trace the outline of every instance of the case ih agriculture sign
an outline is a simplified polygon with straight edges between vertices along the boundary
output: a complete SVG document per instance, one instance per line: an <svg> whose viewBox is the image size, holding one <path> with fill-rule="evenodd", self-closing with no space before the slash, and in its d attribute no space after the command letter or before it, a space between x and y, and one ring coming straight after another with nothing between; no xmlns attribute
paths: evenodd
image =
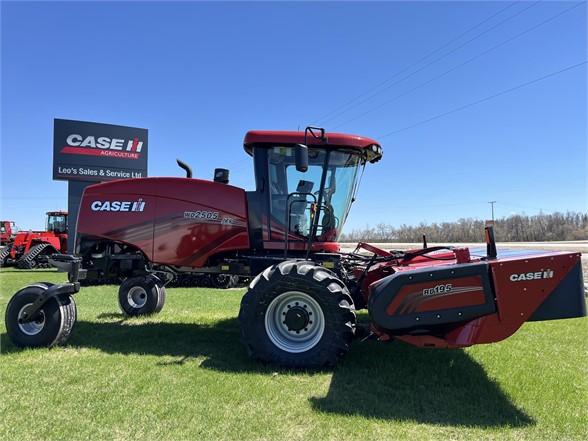
<svg viewBox="0 0 588 441"><path fill-rule="evenodd" d="M143 177L147 177L147 146L148 130L144 129L105 124L68 120L54 119L54 146L53 179L60 180L79 180L96 182Z"/></svg>

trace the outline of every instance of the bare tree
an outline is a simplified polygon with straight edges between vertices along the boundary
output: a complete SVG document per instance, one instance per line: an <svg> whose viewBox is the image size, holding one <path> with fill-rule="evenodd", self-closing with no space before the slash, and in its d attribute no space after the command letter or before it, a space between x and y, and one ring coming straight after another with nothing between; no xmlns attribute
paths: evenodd
<svg viewBox="0 0 588 441"><path fill-rule="evenodd" d="M425 234L428 242L448 243L455 242L484 242L484 221L470 218L461 218L456 222L428 223L424 221L417 226L411 226L403 224L396 228L389 224L380 222L372 229L368 224L364 229L356 230L342 234L341 241L346 242L364 241L369 242L394 242L398 243L409 242L420 242ZM584 240L588 240L588 213L569 212L563 213L557 212L550 214L540 213L534 216L530 216L523 214L517 214L502 218L495 221L495 231L496 239L502 242Z"/></svg>

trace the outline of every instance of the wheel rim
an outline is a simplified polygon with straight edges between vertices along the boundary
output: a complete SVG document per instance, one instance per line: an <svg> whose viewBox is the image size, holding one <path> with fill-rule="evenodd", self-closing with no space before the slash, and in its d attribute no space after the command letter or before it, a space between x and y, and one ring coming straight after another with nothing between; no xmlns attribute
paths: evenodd
<svg viewBox="0 0 588 441"><path fill-rule="evenodd" d="M134 308L141 308L146 304L147 300L147 294L144 288L139 286L135 286L130 289L127 295L127 299L130 306Z"/></svg>
<svg viewBox="0 0 588 441"><path fill-rule="evenodd" d="M216 275L212 276L214 282L217 284L221 285L227 283L229 279L229 276L224 274L218 274L220 275Z"/></svg>
<svg viewBox="0 0 588 441"><path fill-rule="evenodd" d="M19 310L18 317L18 325L21 331L25 334L31 336L35 335L42 331L44 327L45 323L45 314L43 310L39 311L35 320L27 323L20 323L21 319L25 318L24 310L29 306L33 305L33 302L25 305Z"/></svg>
<svg viewBox="0 0 588 441"><path fill-rule="evenodd" d="M300 353L311 349L319 342L323 335L325 326L325 320L323 312L317 301L307 294L297 291L290 291L277 296L270 304L265 315L265 326L268 337L279 349L292 353Z"/></svg>
<svg viewBox="0 0 588 441"><path fill-rule="evenodd" d="M232 280L231 276L226 274L219 274L211 276L211 281L213 286L220 288L225 288L229 286L231 284Z"/></svg>

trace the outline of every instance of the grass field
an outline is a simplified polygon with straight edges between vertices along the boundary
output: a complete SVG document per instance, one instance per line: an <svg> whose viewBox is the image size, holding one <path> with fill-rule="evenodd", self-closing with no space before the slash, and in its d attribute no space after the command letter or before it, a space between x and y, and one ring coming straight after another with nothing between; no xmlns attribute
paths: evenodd
<svg viewBox="0 0 588 441"><path fill-rule="evenodd" d="M34 281L63 282L65 276L50 270L22 271L0 269L1 350L0 399L0 440L122 439L287 440L357 439L396 440L492 439L497 440L584 440L588 438L588 323L586 319L526 323L518 333L504 342L458 350L419 350L397 342L357 341L336 369L314 372L298 372L267 367L249 359L239 339L237 317L242 290L222 290L187 288L168 289L168 300L162 312L156 316L127 319L119 312L115 286L89 287L74 296L78 307L78 323L66 347L25 351L14 347L5 333L4 313L9 297L19 288ZM367 320L365 313L359 313L360 320Z"/></svg>

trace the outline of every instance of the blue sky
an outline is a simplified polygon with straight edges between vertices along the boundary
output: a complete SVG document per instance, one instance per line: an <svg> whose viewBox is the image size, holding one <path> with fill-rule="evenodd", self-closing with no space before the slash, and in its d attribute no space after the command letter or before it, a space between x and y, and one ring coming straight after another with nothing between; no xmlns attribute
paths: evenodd
<svg viewBox="0 0 588 441"><path fill-rule="evenodd" d="M358 134L379 140L384 148L384 159L366 170L345 231L383 222L394 226L490 217L492 200L496 218L515 213L537 214L558 211L587 211L586 84L586 2L554 1L422 2L1 2L1 91L0 218L16 221L21 228L42 228L45 211L67 208L67 183L52 180L53 118L91 121L149 129L149 176L183 176L174 159L179 158L192 165L195 176L211 180L215 166L231 169L231 185L253 190L252 162L241 147L247 130L295 130L311 124L325 127L329 131Z"/></svg>

